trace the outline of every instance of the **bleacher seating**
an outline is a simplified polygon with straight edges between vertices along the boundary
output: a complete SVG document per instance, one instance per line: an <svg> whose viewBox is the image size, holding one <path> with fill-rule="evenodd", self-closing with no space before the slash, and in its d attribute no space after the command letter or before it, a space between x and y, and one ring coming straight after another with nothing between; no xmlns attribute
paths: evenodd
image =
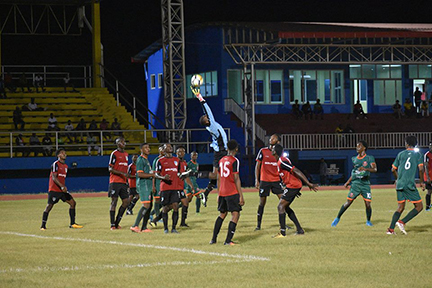
<svg viewBox="0 0 432 288"><path fill-rule="evenodd" d="M396 119L391 113L374 114L372 113L367 115L367 119L357 119L351 114L328 114L324 115L324 120L319 119L315 120L296 119L293 114L256 114L256 121L262 128L266 130L268 135L273 133L286 134L311 134L334 133L337 125L341 124L343 129L349 124L356 133L370 133L393 132L430 132L432 125L432 116L425 118L408 118Z"/></svg>
<svg viewBox="0 0 432 288"><path fill-rule="evenodd" d="M8 99L0 99L0 132L10 132L15 130L12 116L16 106L21 107L28 104L33 96L38 106L47 109L44 111L24 111L22 112L25 123L25 132L38 131L37 135L41 141L48 126L48 117L52 112L58 121L58 126L62 132L68 120L76 127L80 119L84 118L88 128L90 121L95 120L99 130L99 125L102 119L106 119L111 124L116 117L121 124L122 130L142 130L147 129L137 121L135 123L131 114L122 106L117 106L115 98L110 94L106 88L79 88L79 92L70 92L64 93L63 87L47 87L45 92L36 93L36 92L25 93L19 92L7 94ZM125 132L124 135L128 143L135 144L135 146L130 145L126 147L127 151L131 153L139 153L138 143L143 142L144 136L142 132ZM0 150L0 157L10 157L9 153L10 133L0 133L0 146L4 148ZM68 150L68 155L72 155L76 156L87 155L87 146L85 142L80 145L65 145ZM109 155L115 147L114 142L104 142L104 155ZM147 132L146 138L148 143L158 143L157 139L153 138L151 132ZM30 133L23 133L24 142L29 143ZM157 146L152 149L152 153L157 153ZM63 139L66 142L65 136Z"/></svg>

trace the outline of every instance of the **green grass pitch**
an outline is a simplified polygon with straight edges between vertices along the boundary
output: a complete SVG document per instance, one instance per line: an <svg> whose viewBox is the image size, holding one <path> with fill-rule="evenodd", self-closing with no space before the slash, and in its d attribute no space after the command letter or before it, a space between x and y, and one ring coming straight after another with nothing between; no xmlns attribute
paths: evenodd
<svg viewBox="0 0 432 288"><path fill-rule="evenodd" d="M136 216L125 215L121 223L124 229L113 231L109 229L109 208L110 200L106 197L92 198L77 198L77 222L85 226L82 230L69 229L68 205L61 202L55 205L49 216L46 232L39 229L46 200L0 201L0 239L2 246L0 257L0 287L230 287L431 287L432 239L432 212L423 211L406 226L408 235L386 235L386 229L397 206L395 192L390 189L373 189L372 218L373 227L366 227L363 201L359 199L346 211L336 229L329 226L346 199L347 190L311 192L304 188L302 197L295 200L292 206L307 233L303 236L294 236L294 230L288 230L288 236L282 240L270 237L278 232L277 198L273 194L268 198L261 231L255 232L257 207L259 199L257 193L245 193L245 203L234 239L240 244L235 246L223 246L229 218L225 220L216 245L209 245L215 220L218 214L216 210L216 195L211 193L209 206L196 215L193 200L189 209L188 223L191 228L179 229L180 234L163 234L162 223L151 233L135 234L128 230ZM403 217L414 205L407 204ZM139 209L139 204L134 209L136 214ZM287 224L293 226L288 218Z"/></svg>

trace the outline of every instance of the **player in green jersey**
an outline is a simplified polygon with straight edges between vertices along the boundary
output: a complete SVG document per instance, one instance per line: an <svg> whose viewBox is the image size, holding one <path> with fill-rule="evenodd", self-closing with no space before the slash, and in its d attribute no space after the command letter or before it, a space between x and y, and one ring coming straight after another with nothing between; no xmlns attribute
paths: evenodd
<svg viewBox="0 0 432 288"><path fill-rule="evenodd" d="M187 192L186 195L188 198L190 203L191 200L194 195L196 198L196 213L200 213L201 200L199 187L196 180L198 178L194 176L189 177L192 183L193 187L193 188L186 184L185 182L185 188ZM187 164L187 168L188 170L192 170L193 173L197 173L199 170L199 163L197 162L198 154L198 153L194 151L195 152L191 152L190 157L191 155L191 159ZM196 191L195 193L193 192Z"/></svg>
<svg viewBox="0 0 432 288"><path fill-rule="evenodd" d="M424 179L424 168L422 156L415 148L417 144L417 140L415 136L407 136L405 139L405 143L406 149L398 154L392 166L392 171L396 180L396 188L398 204L398 209L393 215L390 226L387 230L387 234L392 235L397 234L393 231L396 224L403 234L407 234L405 228L405 224L420 213L423 208L422 200L416 187L415 178L418 166L419 171L420 185L424 191L425 190ZM414 205L414 207L403 219L399 220L401 215L404 210L406 201L411 201Z"/></svg>
<svg viewBox="0 0 432 288"><path fill-rule="evenodd" d="M153 199L152 194L152 188L153 184L154 172L151 168L150 162L148 161L148 157L150 153L150 147L148 143L142 143L141 146L141 154L138 158L136 164L136 189L139 195L142 206L137 215L134 225L129 229L133 232L139 233L144 232L153 232L147 228L147 222L149 218ZM139 228L139 224L143 218L143 223L141 229Z"/></svg>
<svg viewBox="0 0 432 288"><path fill-rule="evenodd" d="M355 199L360 195L362 196L365 204L366 210L366 226L373 226L370 220L372 212L371 203L372 199L370 185L370 173L377 173L377 168L374 157L365 153L369 145L364 141L359 141L356 146L357 156L352 157L353 167L351 174L351 176L344 185L346 189L351 185L347 198L347 202L343 204L337 216L333 221L331 225L332 227L336 227L339 222L342 215L350 206Z"/></svg>
<svg viewBox="0 0 432 288"><path fill-rule="evenodd" d="M160 180L156 178L153 178L153 185L152 190L154 198L154 207L152 211L151 212L150 221L151 219L150 225L154 227L156 226L158 221L162 219L161 211L160 194ZM164 156L165 152L164 148L164 144L160 144L158 149L159 153L159 154L154 160L152 164L152 169L154 172L156 168L156 164L159 159ZM153 220L152 218L154 214L156 216Z"/></svg>

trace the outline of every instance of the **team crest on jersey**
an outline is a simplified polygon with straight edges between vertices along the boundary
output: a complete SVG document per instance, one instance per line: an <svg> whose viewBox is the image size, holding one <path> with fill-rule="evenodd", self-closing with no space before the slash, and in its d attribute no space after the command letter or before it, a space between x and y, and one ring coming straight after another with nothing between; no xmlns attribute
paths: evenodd
<svg viewBox="0 0 432 288"><path fill-rule="evenodd" d="M355 195L352 193L350 193L350 197L353 197Z"/></svg>
<svg viewBox="0 0 432 288"><path fill-rule="evenodd" d="M363 167L364 165L365 167L368 165L367 161L364 161L363 163Z"/></svg>

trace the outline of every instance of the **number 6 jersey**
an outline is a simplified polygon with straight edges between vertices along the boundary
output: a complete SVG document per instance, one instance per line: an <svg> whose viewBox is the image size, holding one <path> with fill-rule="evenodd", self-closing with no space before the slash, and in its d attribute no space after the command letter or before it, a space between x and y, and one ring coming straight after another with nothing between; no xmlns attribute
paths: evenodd
<svg viewBox="0 0 432 288"><path fill-rule="evenodd" d="M417 167L423 166L423 161L422 156L419 152L415 152L413 148L409 148L401 152L397 156L392 166L398 173L398 177L397 181L396 190L402 190L406 189L411 190L416 190L415 180L415 176L417 171Z"/></svg>

